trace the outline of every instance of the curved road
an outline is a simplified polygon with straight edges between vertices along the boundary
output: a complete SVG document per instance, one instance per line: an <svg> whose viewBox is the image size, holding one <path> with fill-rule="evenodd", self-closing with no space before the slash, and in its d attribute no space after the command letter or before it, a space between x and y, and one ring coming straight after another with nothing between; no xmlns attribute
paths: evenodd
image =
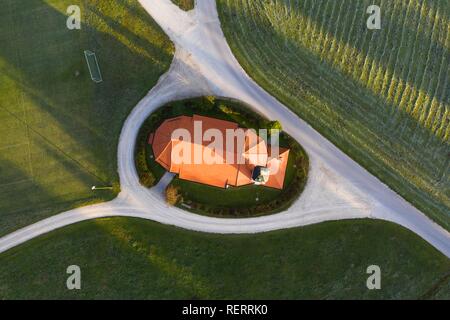
<svg viewBox="0 0 450 320"><path fill-rule="evenodd" d="M139 0L144 7L168 34L176 46L176 54L170 69L132 112L124 124L120 138L118 150L118 168L122 190L117 199L110 202L71 210L46 219L0 238L0 253L31 239L55 229L80 221L102 217L121 216L144 218L192 230L217 233L254 233L305 225L324 221L357 218L375 218L394 222L412 230L450 258L450 233L432 221L343 153L249 78L234 57L222 33L214 0L196 1L196 10L184 12L167 0ZM244 219L221 219L196 215L166 205L162 194L163 186L159 185L149 190L140 186L134 165L133 152L135 142L140 125L155 109L172 100L210 94L240 100L247 103L249 107L271 119L278 119L288 133L300 142L310 156L310 175L304 192L295 204L286 211L275 215Z"/></svg>

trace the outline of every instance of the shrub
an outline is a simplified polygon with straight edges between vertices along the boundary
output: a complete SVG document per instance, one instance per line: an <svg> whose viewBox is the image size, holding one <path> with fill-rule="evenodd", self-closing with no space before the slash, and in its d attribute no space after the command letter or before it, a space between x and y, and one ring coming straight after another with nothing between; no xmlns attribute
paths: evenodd
<svg viewBox="0 0 450 320"><path fill-rule="evenodd" d="M146 145L147 135L141 133L138 138L135 155L135 162L138 175L140 183L147 188L152 187L155 183L156 179L154 175L148 166L147 159L146 160L147 154L145 149Z"/></svg>
<svg viewBox="0 0 450 320"><path fill-rule="evenodd" d="M174 206L178 204L181 200L182 199L181 195L179 191L179 188L172 185L169 185L166 189L166 202L170 205Z"/></svg>
<svg viewBox="0 0 450 320"><path fill-rule="evenodd" d="M266 130L267 129L270 133L270 130L277 130L281 131L282 130L282 126L280 122L277 120L273 121L269 121L267 124Z"/></svg>
<svg viewBox="0 0 450 320"><path fill-rule="evenodd" d="M207 96L203 98L200 104L200 110L207 111L208 111L212 110L215 106L215 97L213 96Z"/></svg>
<svg viewBox="0 0 450 320"><path fill-rule="evenodd" d="M267 128L269 123L269 121L263 118L261 118L258 120L258 124L259 128Z"/></svg>
<svg viewBox="0 0 450 320"><path fill-rule="evenodd" d="M148 172L141 172L139 175L139 179L141 184L146 187L150 187L154 185L155 181L155 178L151 172L147 171Z"/></svg>
<svg viewBox="0 0 450 320"><path fill-rule="evenodd" d="M228 106L222 103L219 104L219 109L224 113L229 115L238 114L240 113L238 112L237 112Z"/></svg>

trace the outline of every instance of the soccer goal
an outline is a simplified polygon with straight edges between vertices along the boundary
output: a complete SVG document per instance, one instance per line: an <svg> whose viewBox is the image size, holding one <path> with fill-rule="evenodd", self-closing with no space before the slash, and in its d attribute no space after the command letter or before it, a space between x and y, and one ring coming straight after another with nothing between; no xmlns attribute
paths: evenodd
<svg viewBox="0 0 450 320"><path fill-rule="evenodd" d="M91 77L91 78L94 82L99 83L103 81L101 73L95 53L91 51L85 49L84 53Z"/></svg>

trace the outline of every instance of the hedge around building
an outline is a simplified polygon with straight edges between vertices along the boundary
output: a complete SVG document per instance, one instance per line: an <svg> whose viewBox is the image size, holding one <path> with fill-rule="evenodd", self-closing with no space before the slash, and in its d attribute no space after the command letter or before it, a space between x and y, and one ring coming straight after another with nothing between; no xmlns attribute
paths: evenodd
<svg viewBox="0 0 450 320"><path fill-rule="evenodd" d="M299 197L306 184L309 167L309 160L307 154L298 142L284 132L280 133L280 147L290 148L289 159L284 188L279 190L262 186L254 186L232 187L225 189L202 185L175 177L166 190L166 200L171 204L185 210L204 215L222 217L246 217L270 214L286 210ZM243 128L249 128L257 130L261 128L270 129L281 129L279 121L271 121L252 111L240 102L220 99L210 96L178 101L168 103L151 114L141 127L136 145L135 158L136 166L141 184L147 188L155 186L166 171L155 161L151 146L148 142L149 136L167 119L183 115L190 116L196 114L236 122ZM262 199L255 202L255 196ZM172 197L174 193L175 189L177 197ZM219 197L221 204L216 203ZM203 199L198 199L200 194ZM243 204L242 198L246 199Z"/></svg>

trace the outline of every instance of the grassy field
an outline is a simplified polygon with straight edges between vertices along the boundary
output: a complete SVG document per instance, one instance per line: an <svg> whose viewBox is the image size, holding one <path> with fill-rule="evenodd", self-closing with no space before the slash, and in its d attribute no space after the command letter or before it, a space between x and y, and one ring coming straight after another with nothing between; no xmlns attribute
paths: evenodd
<svg viewBox="0 0 450 320"><path fill-rule="evenodd" d="M218 0L219 12L226 37L240 63L255 80L340 148L445 228L450 229L450 82L450 6L448 1L418 0L344 0L336 1L314 0L275 0L265 1L243 0ZM368 30L366 8L371 4L380 4L382 12L382 30Z"/></svg>
<svg viewBox="0 0 450 320"><path fill-rule="evenodd" d="M117 185L116 147L123 121L135 105L156 82L159 77L169 66L174 50L169 40L136 1L126 0L103 1L59 0L1 0L0 21L0 158L0 235L4 234L25 225L71 207L112 198L119 188L112 192L102 191L95 194L89 189L93 185ZM97 84L91 81L83 50L90 50L96 52L104 82ZM81 9L81 30L67 30L66 25L67 15L66 10L69 5L79 5Z"/></svg>
<svg viewBox="0 0 450 320"><path fill-rule="evenodd" d="M398 226L386 222L365 220L333 222L301 228L267 233L256 236L250 235L223 236L191 232L147 221L122 218L113 218L80 223L53 232L0 255L0 299L58 298L75 299L87 298L178 299L208 298L229 299L298 299L302 298L335 299L351 298L370 299L450 298L448 289L450 268L449 260L410 232ZM366 267L373 264L379 265L382 273L381 290L366 290ZM70 291L65 288L67 267L74 264L81 267L81 291Z"/></svg>
<svg viewBox="0 0 450 320"><path fill-rule="evenodd" d="M194 9L195 5L195 0L172 0L172 2L179 6L182 9L188 11Z"/></svg>

